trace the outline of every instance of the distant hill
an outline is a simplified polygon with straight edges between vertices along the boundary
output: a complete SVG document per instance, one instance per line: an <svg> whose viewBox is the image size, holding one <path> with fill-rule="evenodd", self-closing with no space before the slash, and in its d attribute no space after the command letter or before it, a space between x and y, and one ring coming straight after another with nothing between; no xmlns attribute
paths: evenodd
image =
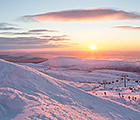
<svg viewBox="0 0 140 120"><path fill-rule="evenodd" d="M4 55L0 55L0 58L6 60L10 62L24 63L38 63L48 60L45 58L37 57L29 56L31 57L27 56L23 55L24 56L18 56Z"/></svg>
<svg viewBox="0 0 140 120"><path fill-rule="evenodd" d="M50 66L50 68L65 68L71 70L78 70L87 71L100 70L104 69L113 70L117 70L131 72L139 72L140 74L140 65L134 63L122 61L118 61L104 60L84 60L74 57L57 57L50 59L41 63L39 63L39 65L46 66Z"/></svg>

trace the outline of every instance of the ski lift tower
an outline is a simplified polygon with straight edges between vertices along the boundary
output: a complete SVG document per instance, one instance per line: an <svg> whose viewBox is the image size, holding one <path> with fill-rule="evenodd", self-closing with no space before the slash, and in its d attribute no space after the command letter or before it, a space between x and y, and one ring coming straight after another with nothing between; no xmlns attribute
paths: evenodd
<svg viewBox="0 0 140 120"><path fill-rule="evenodd" d="M105 88L106 83L107 84L106 80L103 80L102 84L104 85L104 90Z"/></svg>
<svg viewBox="0 0 140 120"><path fill-rule="evenodd" d="M122 74L121 77L123 78L121 78L124 82L124 87L126 87L126 83L128 75L126 74Z"/></svg>

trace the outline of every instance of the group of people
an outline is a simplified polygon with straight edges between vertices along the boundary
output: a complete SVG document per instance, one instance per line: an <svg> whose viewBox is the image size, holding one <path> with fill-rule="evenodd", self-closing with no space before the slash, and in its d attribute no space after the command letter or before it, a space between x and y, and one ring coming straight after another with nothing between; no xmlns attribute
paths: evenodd
<svg viewBox="0 0 140 120"><path fill-rule="evenodd" d="M129 95L128 98L130 101L130 103L133 99L133 101L136 101L138 99L135 97L133 95L131 100L131 97Z"/></svg>
<svg viewBox="0 0 140 120"><path fill-rule="evenodd" d="M128 95L128 99L129 99L131 103L132 100L135 101L137 100L137 97L131 96L133 97L129 96ZM119 96L120 97L124 98L124 95L122 95L119 93L118 92ZM106 96L107 94L107 92L102 93ZM95 93L94 91L93 93ZM96 94L97 96L97 93Z"/></svg>
<svg viewBox="0 0 140 120"><path fill-rule="evenodd" d="M129 99L131 103L132 100L135 101L137 100L137 97L131 96L133 97L129 96L128 95L128 99ZM121 95L119 92L119 97L125 98L124 97L124 95ZM132 98L132 99L131 100L131 98Z"/></svg>

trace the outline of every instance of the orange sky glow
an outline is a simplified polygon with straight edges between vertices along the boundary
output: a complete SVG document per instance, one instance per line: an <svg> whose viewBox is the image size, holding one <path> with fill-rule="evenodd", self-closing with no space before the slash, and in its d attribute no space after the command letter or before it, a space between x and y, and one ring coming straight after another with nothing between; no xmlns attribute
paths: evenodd
<svg viewBox="0 0 140 120"><path fill-rule="evenodd" d="M64 0L65 4L61 4L55 5L51 1L35 2L32 0L27 4L24 2L19 2L19 0L15 6L8 6L6 2L0 5L1 11L5 11L6 13L1 12L0 29L0 52L47 52L55 52L58 54L64 52L60 55L65 55L67 52L67 56L79 56L83 58L90 58L92 55L95 58L100 58L111 55L119 53L123 54L123 52L133 53L139 51L140 51L140 28L139 24L140 18L140 9L138 5L140 4L135 4L135 7L130 7L126 4L126 0L122 1L120 0L112 2L111 0L99 2L98 0L92 1L86 1L82 0L81 4L72 4L70 0L68 5ZM98 47L92 51L89 47L94 43ZM4 7L5 4L8 7ZM27 6L25 10L24 6ZM134 0L137 3L138 1ZM34 5L31 3L34 2ZM109 53L110 55L106 54ZM137 54L134 55L138 56ZM17 10L20 9L20 11Z"/></svg>

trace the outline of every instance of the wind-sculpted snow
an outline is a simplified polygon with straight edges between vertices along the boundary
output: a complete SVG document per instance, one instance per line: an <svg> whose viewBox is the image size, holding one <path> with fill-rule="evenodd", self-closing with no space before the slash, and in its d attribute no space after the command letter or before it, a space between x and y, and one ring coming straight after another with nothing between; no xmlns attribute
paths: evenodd
<svg viewBox="0 0 140 120"><path fill-rule="evenodd" d="M60 119L64 119L71 120L69 119L78 120L88 120L95 119L99 120L116 119L116 120L121 119L136 119L140 118L140 113L134 110L122 105L106 100L97 97L84 92L77 89L67 84L62 81L49 76L29 67L12 63L0 59L0 115L0 119L5 120L23 120L28 119L28 120L32 119L37 120Z"/></svg>

